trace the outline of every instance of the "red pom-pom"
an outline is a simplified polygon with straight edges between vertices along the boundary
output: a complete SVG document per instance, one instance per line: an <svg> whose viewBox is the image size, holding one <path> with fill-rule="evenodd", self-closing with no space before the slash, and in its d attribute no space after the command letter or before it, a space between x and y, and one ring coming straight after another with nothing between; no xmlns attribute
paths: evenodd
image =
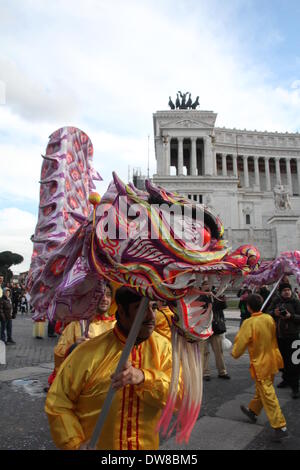
<svg viewBox="0 0 300 470"><path fill-rule="evenodd" d="M203 234L203 244L205 245L211 241L211 236L210 231L205 228L204 227Z"/></svg>

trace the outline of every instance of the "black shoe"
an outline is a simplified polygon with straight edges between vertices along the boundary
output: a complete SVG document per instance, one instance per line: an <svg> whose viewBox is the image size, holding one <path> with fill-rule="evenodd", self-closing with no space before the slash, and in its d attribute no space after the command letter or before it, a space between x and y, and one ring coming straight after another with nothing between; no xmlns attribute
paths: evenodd
<svg viewBox="0 0 300 470"><path fill-rule="evenodd" d="M48 387L44 387L43 391L46 393L48 393L48 392L50 388L50 386L46 386Z"/></svg>
<svg viewBox="0 0 300 470"><path fill-rule="evenodd" d="M282 380L277 386L277 388L287 388L289 386L287 382L284 380Z"/></svg>
<svg viewBox="0 0 300 470"><path fill-rule="evenodd" d="M39 339L43 339L43 337L37 336L34 338Z"/></svg>
<svg viewBox="0 0 300 470"><path fill-rule="evenodd" d="M5 344L16 344L16 342L11 339L12 340L7 340L7 343Z"/></svg>
<svg viewBox="0 0 300 470"><path fill-rule="evenodd" d="M223 375L218 375L218 378L224 379L228 379L227 380L231 378L229 375L230 374L225 374Z"/></svg>
<svg viewBox="0 0 300 470"><path fill-rule="evenodd" d="M299 389L292 389L292 395L291 393L292 398L296 399L299 398L300 398L300 394Z"/></svg>
<svg viewBox="0 0 300 470"><path fill-rule="evenodd" d="M257 416L255 414L252 410L250 410L243 405L241 405L240 408L243 413L249 418L252 423L256 423L257 420Z"/></svg>
<svg viewBox="0 0 300 470"><path fill-rule="evenodd" d="M289 437L289 434L287 430L283 431L282 428L278 428L273 430L272 442L281 442L282 440L283 439Z"/></svg>
<svg viewBox="0 0 300 470"><path fill-rule="evenodd" d="M58 336L55 334L49 334L48 337L52 338L56 338Z"/></svg>
<svg viewBox="0 0 300 470"><path fill-rule="evenodd" d="M206 381L210 381L211 380L210 376L205 376L202 378Z"/></svg>

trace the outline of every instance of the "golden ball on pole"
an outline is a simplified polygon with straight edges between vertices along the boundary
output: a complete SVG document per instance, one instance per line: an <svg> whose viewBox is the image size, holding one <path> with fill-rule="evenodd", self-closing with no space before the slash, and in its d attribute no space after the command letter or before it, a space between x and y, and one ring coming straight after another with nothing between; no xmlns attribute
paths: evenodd
<svg viewBox="0 0 300 470"><path fill-rule="evenodd" d="M98 205L99 204L101 200L101 196L96 192L91 192L93 193L90 193L89 197L89 201L94 207Z"/></svg>

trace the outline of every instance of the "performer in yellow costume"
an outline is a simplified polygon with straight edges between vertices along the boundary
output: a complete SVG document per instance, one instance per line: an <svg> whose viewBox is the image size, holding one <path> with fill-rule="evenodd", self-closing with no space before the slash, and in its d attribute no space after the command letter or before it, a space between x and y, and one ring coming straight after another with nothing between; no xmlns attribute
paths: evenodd
<svg viewBox="0 0 300 470"><path fill-rule="evenodd" d="M171 330L173 313L168 306L165 305L163 301L158 301L157 304L157 308L155 312L155 331L171 341Z"/></svg>
<svg viewBox="0 0 300 470"><path fill-rule="evenodd" d="M106 287L105 292L98 305L97 312L91 324L90 322L87 339L83 335L82 326L87 322L82 323L78 321L71 322L64 330L54 350L54 355L55 371L56 373L64 360L70 349L73 345L78 344L86 340L94 338L113 328L115 323L115 316L110 314L110 309L112 302L112 289L109 284Z"/></svg>
<svg viewBox="0 0 300 470"><path fill-rule="evenodd" d="M54 369L48 378L48 386L43 389L47 393L54 380L61 365L72 349L82 342L100 335L105 332L113 328L115 321L115 315L111 313L113 291L111 286L107 284L104 295L98 304L97 313L89 326L88 337L83 337L85 322L74 321L68 324L64 329L58 343L54 349Z"/></svg>
<svg viewBox="0 0 300 470"><path fill-rule="evenodd" d="M275 374L283 367L283 361L277 343L275 322L271 316L260 311L264 301L260 295L250 295L247 299L247 309L252 316L244 321L235 339L231 355L235 358L239 358L245 351L247 347L250 358L250 369L251 377L256 381L256 392L254 397L250 402L247 408L241 404L242 411L254 424L263 407L271 425L274 430L273 440L278 441L289 435L286 426L286 421L282 413L275 391L273 384Z"/></svg>
<svg viewBox="0 0 300 470"><path fill-rule="evenodd" d="M120 374L113 375L118 363L129 331L138 309L141 298L127 288L120 288L115 295L118 308L116 315L117 322L114 329L94 339L79 345L66 359L48 393L45 409L48 416L52 437L58 448L65 449L83 449L91 437L99 414L111 383L116 391L111 407L97 445L97 449L116 450L142 450L159 449L159 438L156 428L161 410L166 404L170 382L172 362L170 341L154 331L155 323L155 314L150 304L129 360Z"/></svg>

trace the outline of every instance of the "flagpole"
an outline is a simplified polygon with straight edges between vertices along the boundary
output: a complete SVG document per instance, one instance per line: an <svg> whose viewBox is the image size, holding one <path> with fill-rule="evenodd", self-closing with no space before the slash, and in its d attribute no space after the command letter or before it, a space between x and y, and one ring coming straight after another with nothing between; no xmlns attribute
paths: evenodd
<svg viewBox="0 0 300 470"><path fill-rule="evenodd" d="M150 175L149 162L149 143L150 135L148 135L148 162L147 175L148 180Z"/></svg>

